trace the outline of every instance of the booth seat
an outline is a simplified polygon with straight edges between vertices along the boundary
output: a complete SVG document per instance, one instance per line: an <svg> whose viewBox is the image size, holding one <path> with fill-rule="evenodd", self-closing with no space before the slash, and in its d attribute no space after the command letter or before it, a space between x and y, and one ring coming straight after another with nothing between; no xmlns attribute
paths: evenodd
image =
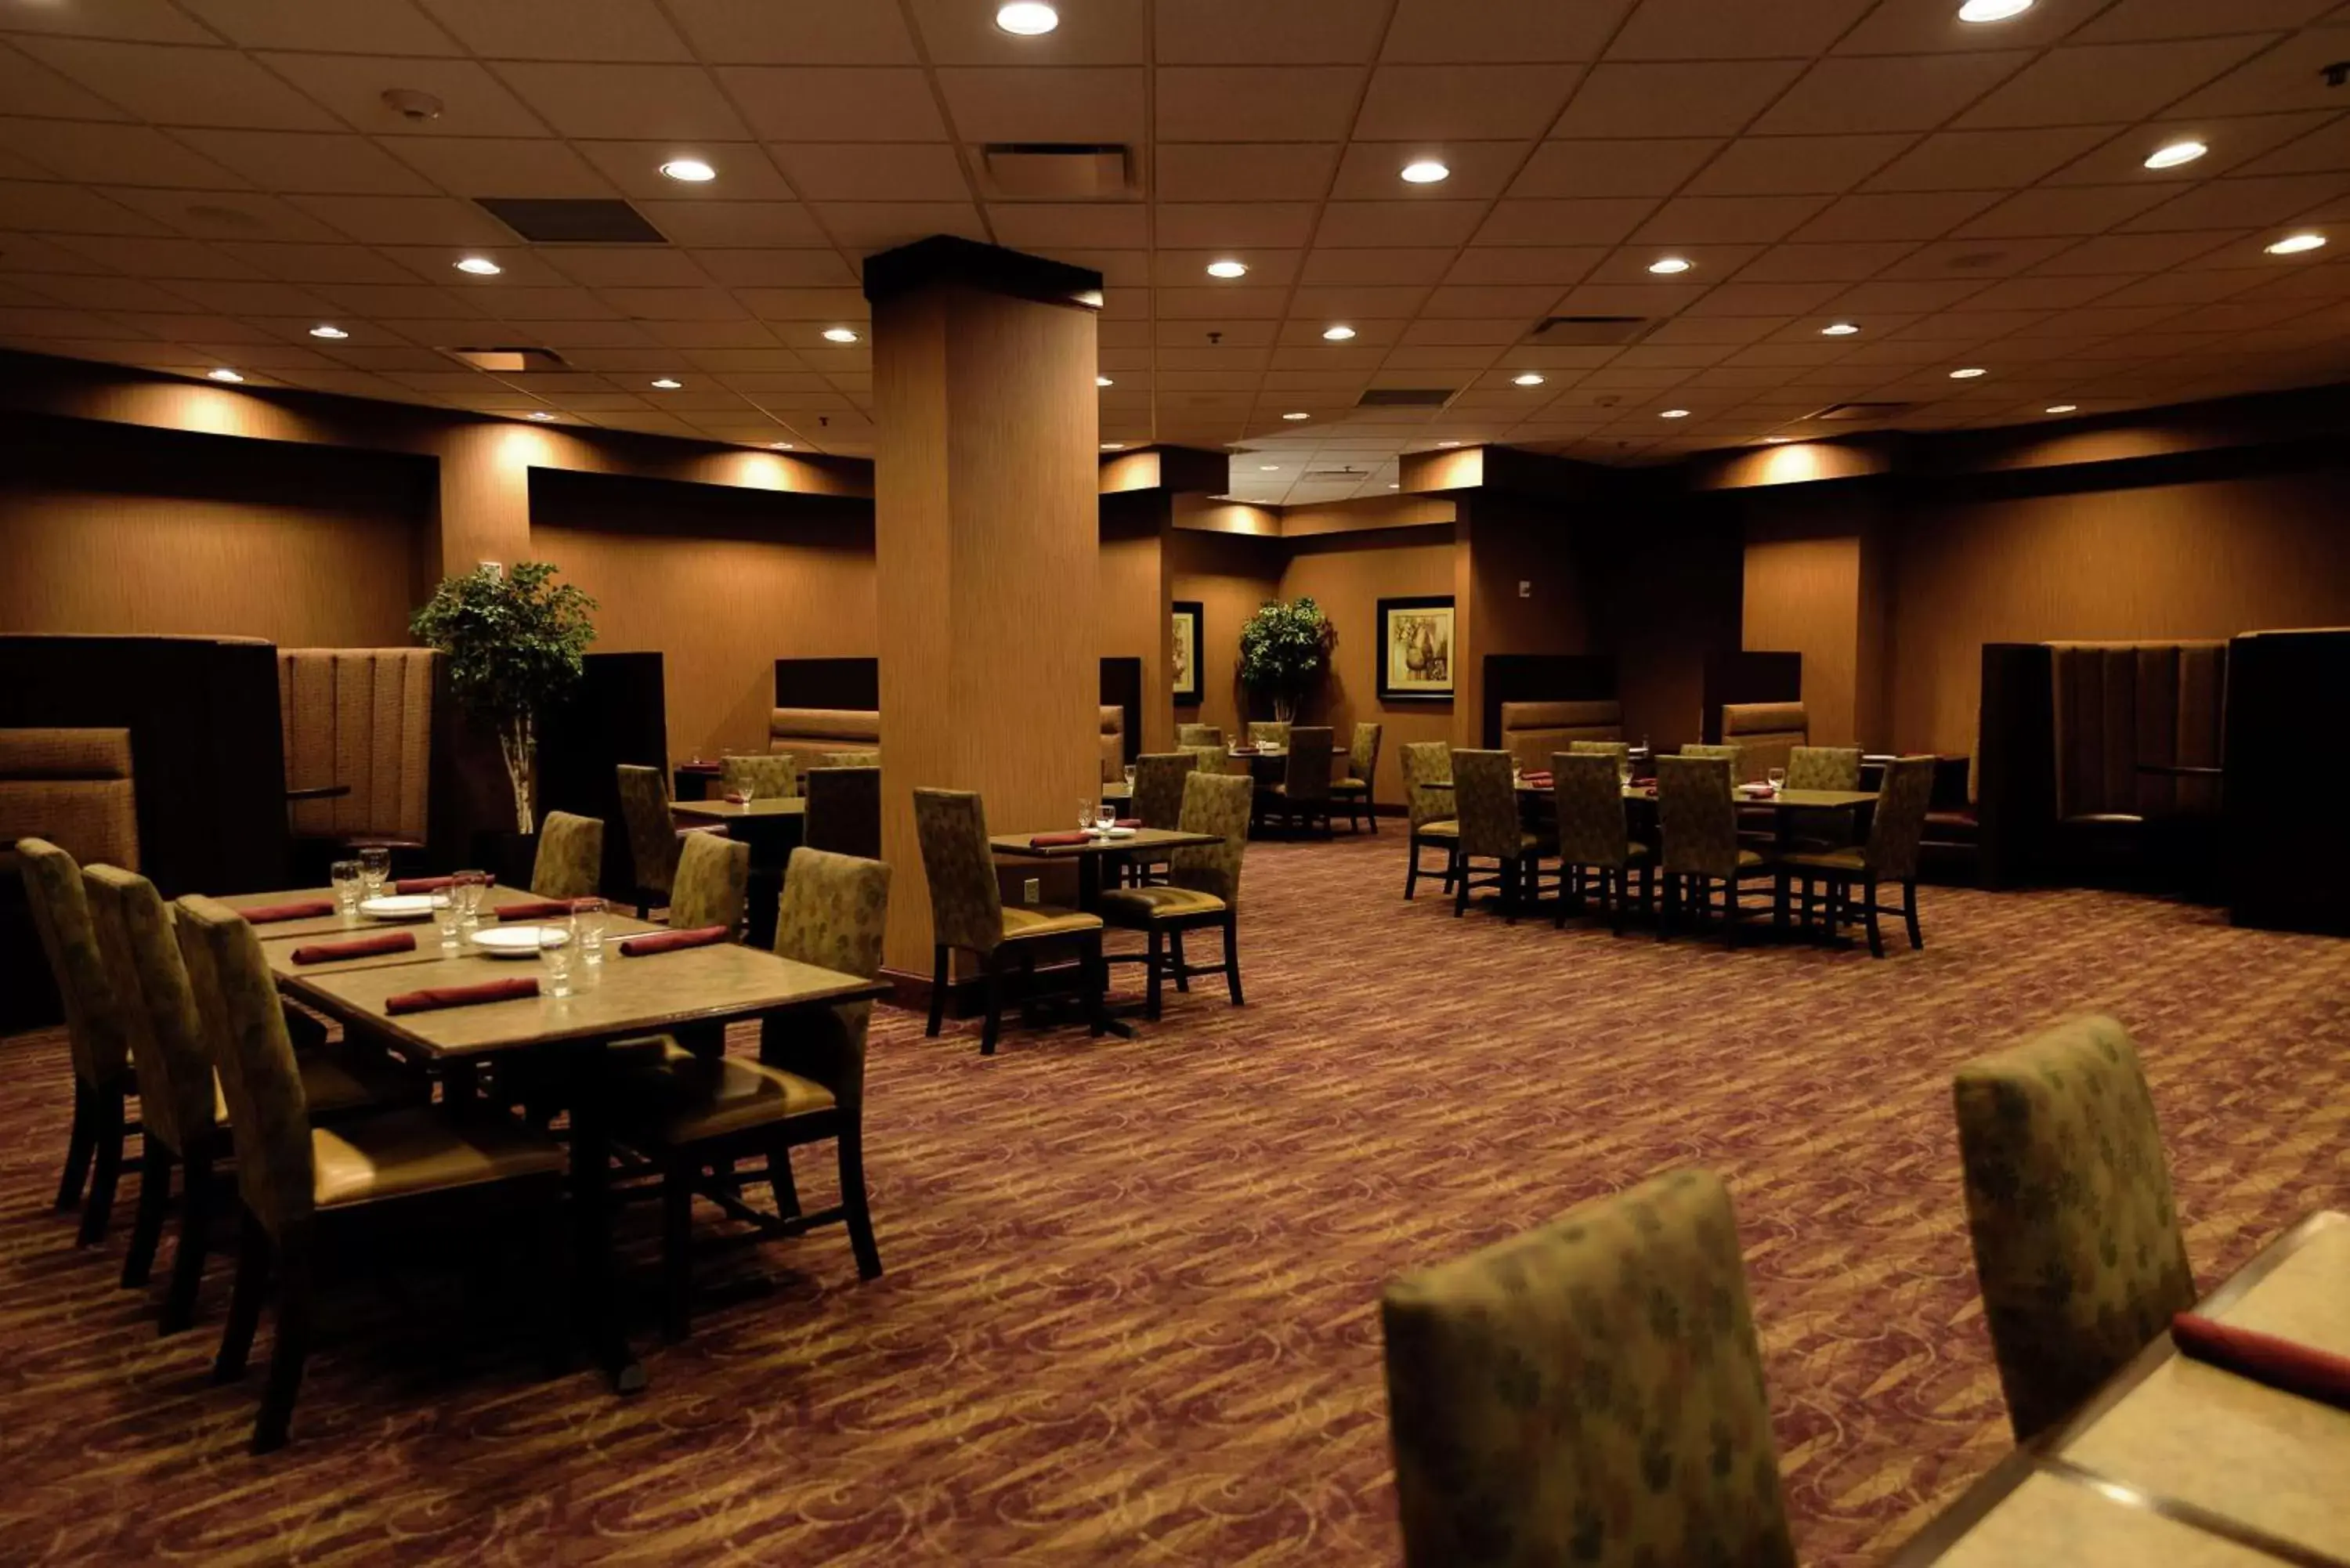
<svg viewBox="0 0 2350 1568"><path fill-rule="evenodd" d="M102 862L134 870L139 865L139 842L130 731L120 728L0 728L0 867L13 881L16 869L14 846L19 838L38 836L58 845L81 864Z"/></svg>
<svg viewBox="0 0 2350 1568"><path fill-rule="evenodd" d="M277 651L285 773L293 830L298 838L421 850L428 840L435 653L421 648L382 649L285 649ZM330 789L340 794L306 798L304 792Z"/></svg>
<svg viewBox="0 0 2350 1568"><path fill-rule="evenodd" d="M827 754L845 751L879 751L880 743L880 716L878 711L868 711L779 707L771 711L769 753L793 754L803 775L811 768L825 765Z"/></svg>
<svg viewBox="0 0 2350 1568"><path fill-rule="evenodd" d="M1794 747L1809 744L1807 712L1803 701L1786 702L1724 703L1721 711L1721 743L1739 747L1740 783L1763 779L1771 768L1786 768Z"/></svg>
<svg viewBox="0 0 2350 1568"><path fill-rule="evenodd" d="M1104 783L1122 782L1126 759L1126 722L1124 707L1115 704L1101 704L1099 710L1099 744L1101 776Z"/></svg>
<svg viewBox="0 0 2350 1568"><path fill-rule="evenodd" d="M2121 824L2180 815L2209 815L2219 808L2219 770L2223 753L2227 643L2213 640L2172 642L2059 642L2051 645L2055 727L2056 811L2060 824Z"/></svg>
<svg viewBox="0 0 2350 1568"><path fill-rule="evenodd" d="M1500 749L1510 753L1519 768L1529 773L1548 769L1552 753L1566 751L1573 741L1622 741L1622 705L1614 700L1574 701L1506 701L1501 704Z"/></svg>

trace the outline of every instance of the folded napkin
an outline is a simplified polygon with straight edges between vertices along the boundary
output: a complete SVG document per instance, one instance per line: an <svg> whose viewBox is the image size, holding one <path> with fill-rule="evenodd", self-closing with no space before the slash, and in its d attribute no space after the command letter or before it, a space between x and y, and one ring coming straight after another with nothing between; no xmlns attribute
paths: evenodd
<svg viewBox="0 0 2350 1568"><path fill-rule="evenodd" d="M1033 836L1029 841L1031 847L1038 848L1053 846L1082 845L1090 842L1094 836L1091 833L1080 831L1069 831L1040 834Z"/></svg>
<svg viewBox="0 0 2350 1568"><path fill-rule="evenodd" d="M1117 828L1140 830L1144 826L1143 819L1121 817L1115 820L1114 825Z"/></svg>
<svg viewBox="0 0 2350 1568"><path fill-rule="evenodd" d="M731 936L731 929L725 924L702 928L677 929L630 938L619 943L619 952L625 956L642 956L723 942Z"/></svg>
<svg viewBox="0 0 2350 1568"><path fill-rule="evenodd" d="M1261 748L1254 746L1243 746L1237 745L1230 748L1230 754L1236 755L1253 755L1260 754Z"/></svg>
<svg viewBox="0 0 2350 1568"><path fill-rule="evenodd" d="M540 988L536 979L526 978L499 981L472 985L425 989L387 997L384 1006L388 1013L394 1015L538 996Z"/></svg>
<svg viewBox="0 0 2350 1568"><path fill-rule="evenodd" d="M337 906L333 900L326 899L248 908L239 911L249 923L257 924L321 917L335 913Z"/></svg>
<svg viewBox="0 0 2350 1568"><path fill-rule="evenodd" d="M553 919L566 917L575 912L572 901L565 899L543 899L504 905L492 912L501 920Z"/></svg>
<svg viewBox="0 0 2350 1568"><path fill-rule="evenodd" d="M748 805L754 797L739 790L725 791L723 797L725 802L731 804Z"/></svg>
<svg viewBox="0 0 2350 1568"><path fill-rule="evenodd" d="M439 876L400 879L393 883L394 891L401 895L414 895L442 891L453 885L455 877L449 876ZM495 876L489 876L485 880L490 885L495 885Z"/></svg>
<svg viewBox="0 0 2350 1568"><path fill-rule="evenodd" d="M1523 782L1526 786L1540 789L1553 787L1555 781L1554 774L1547 772L1523 774Z"/></svg>
<svg viewBox="0 0 2350 1568"><path fill-rule="evenodd" d="M2175 1315L2170 1327L2174 1342L2180 1353L2281 1390L2350 1410L2350 1358L2288 1339L2227 1324L2190 1312Z"/></svg>
<svg viewBox="0 0 2350 1568"><path fill-rule="evenodd" d="M302 965L373 955L414 950L417 944L413 932L401 931L386 933L349 940L306 945L294 950L289 956L293 963Z"/></svg>

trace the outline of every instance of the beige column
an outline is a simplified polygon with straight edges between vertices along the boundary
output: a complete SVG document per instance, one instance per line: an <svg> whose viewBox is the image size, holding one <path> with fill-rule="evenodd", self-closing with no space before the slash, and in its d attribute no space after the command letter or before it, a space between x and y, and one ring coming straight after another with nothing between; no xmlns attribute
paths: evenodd
<svg viewBox="0 0 2350 1568"><path fill-rule="evenodd" d="M930 908L911 810L915 786L973 789L983 794L991 831L1029 833L1073 825L1076 802L1097 785L1098 592L1096 273L967 242L938 237L867 261L878 437L875 491L885 857L895 868L885 961L893 971L928 974L931 954Z"/></svg>

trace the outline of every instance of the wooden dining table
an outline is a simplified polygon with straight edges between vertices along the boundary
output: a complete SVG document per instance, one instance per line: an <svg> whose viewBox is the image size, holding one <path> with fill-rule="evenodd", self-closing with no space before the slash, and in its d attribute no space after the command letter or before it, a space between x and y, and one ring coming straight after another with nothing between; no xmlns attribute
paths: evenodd
<svg viewBox="0 0 2350 1568"><path fill-rule="evenodd" d="M1894 1561L1898 1568L1976 1568L2042 1563L2099 1568L2162 1564L2193 1568L2253 1568L2282 1563L2307 1568L2350 1568L2350 1412L2180 1355L2167 1331L2114 1376L2067 1421L2018 1448L1907 1543ZM2279 1238L2197 1305L2203 1316L2339 1355L2350 1355L2350 1214L2321 1210Z"/></svg>
<svg viewBox="0 0 2350 1568"><path fill-rule="evenodd" d="M1078 909L1099 915L1105 877L1118 862L1139 856L1147 861L1163 858L1166 852L1183 847L1212 845L1220 842L1217 836L1140 827L1124 837L1089 835L1083 843L1038 845L1030 842L1034 835L1014 834L991 836L990 847L997 857L1073 863L1077 870ZM1110 1032L1123 1038L1131 1038L1133 1031L1121 1015L1137 1010L1134 1005L1108 1004Z"/></svg>
<svg viewBox="0 0 2350 1568"><path fill-rule="evenodd" d="M785 871L792 853L805 841L806 800L797 795L755 797L747 802L712 799L672 802L672 815L687 825L723 824L728 835L749 844L751 851L748 941L762 949L772 945L777 904Z"/></svg>

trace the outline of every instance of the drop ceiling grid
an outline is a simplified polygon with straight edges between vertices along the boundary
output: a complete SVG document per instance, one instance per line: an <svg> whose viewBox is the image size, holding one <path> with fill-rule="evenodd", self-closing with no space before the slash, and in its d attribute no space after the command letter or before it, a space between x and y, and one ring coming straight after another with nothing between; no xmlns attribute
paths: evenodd
<svg viewBox="0 0 2350 1568"><path fill-rule="evenodd" d="M0 178L7 187L0 342L194 370L226 360L273 381L513 412L536 400L590 422L863 451L869 434L869 360L815 334L860 305L850 283L864 253L940 226L993 239L1057 231L1089 242L1033 245L1109 271L1103 438L1265 445L1285 498L1299 473L1451 439L1503 439L1620 458L1756 438L1838 398L1924 399L1915 425L2002 422L2058 398L2110 407L2343 375L2345 271L2258 254L2282 223L2350 217L2350 117L2297 83L2298 54L2350 55L2349 7L2282 0L2211 9L2160 0L2054 0L1955 57L1929 36L1945 0L1800 0L1760 35L1736 0L1612 0L1566 14L1536 0L1381 0L1375 29L1352 0L1066 0L1062 43L993 36L987 0L915 0L777 14L728 0L515 0L495 18L451 0L319 0L294 14L256 0L111 0L90 23L129 51L71 37L58 9L0 11ZM681 244L634 277L608 254L491 244L508 274L479 284L442 270L474 223L473 167L635 198ZM1137 148L1152 197L1126 208L986 202L972 165L975 141L1029 132L1108 129ZM1638 265L1670 244L1700 261L1655 345L1754 334L1714 357L1636 348L1581 364L1512 346L1539 313L1651 286ZM1586 96L1603 61L1609 78L1746 84L1670 176L1630 180L1633 195L1527 209L1562 178L1602 179L1684 131L1670 103ZM1231 113L1272 121L1332 105L1304 142L1166 141L1164 81L1272 88ZM1823 124L1814 83L1865 57L1864 82L1902 72L1954 88L1918 122ZM1204 276L1170 286L1160 263L1285 224L1291 245L1232 245L1277 278L1264 316L1221 314ZM1314 190L1248 185L1228 160L1219 202L1168 202L1159 182L1170 148L1321 162ZM430 351L472 330L555 347L591 379L478 378ZM2142 141L2197 107L2229 122L2201 177L2138 172ZM371 125L354 105L410 78L448 95L466 137ZM1417 213L1375 181L1412 147L1441 148L1457 172ZM1363 387L1461 382L1461 397L1440 413L1351 412ZM770 70L845 109L812 128L771 132ZM722 193L694 198L650 173L660 155L722 148ZM220 72L245 71L250 103L198 73L158 73L155 45L208 45ZM268 242L188 218L190 204L258 212ZM1221 325L1238 369L1219 372L1173 344ZM1815 325L1866 302L1871 330L1840 347L1819 343ZM1984 385L1949 383L1929 344L1995 364ZM858 100L913 76L925 109L891 116ZM1530 106L1475 87L1534 76L1556 89ZM1969 248L2031 254L1970 276L1945 264ZM108 124L112 152L56 132L72 120ZM2220 327L2222 306L2273 308L2252 332ZM1910 194L1896 167L1931 155L1941 171ZM801 139L807 130L910 137L881 146ZM355 333L323 348L305 334L323 312ZM1317 333L1342 308L1361 336L1326 348ZM1457 137L1409 140L1432 103ZM2097 306L2184 280L2180 292L2120 311ZM2061 122L2068 97L2098 99L2087 127ZM1875 252L1818 284L1820 257ZM665 369L689 385L667 399L644 384ZM1678 403L1696 411L1664 436L1654 415ZM1494 265L1534 284L1467 284ZM1549 378L1539 392L1507 385L1522 365ZM1793 120L1804 137L1748 136ZM2198 269L2246 275L2204 287Z"/></svg>

